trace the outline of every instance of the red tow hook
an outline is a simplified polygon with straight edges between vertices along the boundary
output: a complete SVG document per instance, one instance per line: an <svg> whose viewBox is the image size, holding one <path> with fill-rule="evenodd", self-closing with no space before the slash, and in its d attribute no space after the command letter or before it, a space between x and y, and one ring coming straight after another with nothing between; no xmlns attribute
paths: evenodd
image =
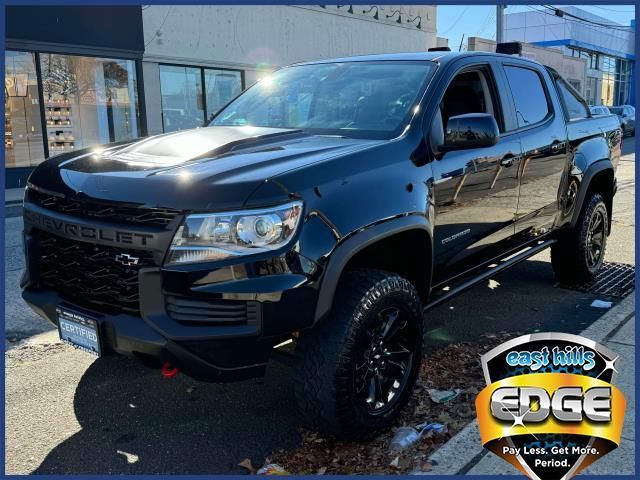
<svg viewBox="0 0 640 480"><path fill-rule="evenodd" d="M176 376L179 372L179 369L168 362L164 362L164 363L161 368L161 373L164 377L168 378L172 378Z"/></svg>

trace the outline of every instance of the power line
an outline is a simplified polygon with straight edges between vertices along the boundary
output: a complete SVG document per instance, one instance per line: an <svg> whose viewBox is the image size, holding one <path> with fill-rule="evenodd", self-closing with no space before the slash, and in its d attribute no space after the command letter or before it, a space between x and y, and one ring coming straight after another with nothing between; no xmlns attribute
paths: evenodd
<svg viewBox="0 0 640 480"><path fill-rule="evenodd" d="M583 28L588 28L595 31L602 32L602 27L597 28L592 25L569 18L564 18L562 19L568 23L571 23L585 27ZM528 5L524 7L537 13L552 16L558 19L558 16L551 12L549 9L545 10L541 10ZM559 40L559 39L555 33L552 28L546 28L545 31L552 35L554 39Z"/></svg>
<svg viewBox="0 0 640 480"><path fill-rule="evenodd" d="M633 8L632 10L619 10L610 8L600 7L602 6L591 5L591 7L601 10L619 13L632 13L634 12Z"/></svg>
<svg viewBox="0 0 640 480"><path fill-rule="evenodd" d="M480 26L476 34L477 37L481 37L484 33L487 28L492 24L496 15L496 11L489 11L489 12L485 19Z"/></svg>
<svg viewBox="0 0 640 480"><path fill-rule="evenodd" d="M145 48L149 46L152 42L158 35L158 34L164 25L167 19L173 8L173 6L170 6L161 24L147 44L145 44Z"/></svg>
<svg viewBox="0 0 640 480"><path fill-rule="evenodd" d="M632 32L631 27L627 27L622 25L615 25L601 24L596 22L585 20L580 17L577 17L554 7L544 5L540 5L548 10L540 10L534 9L529 6L526 7L539 13L544 14L558 18L562 18L564 21L576 24L577 25L582 25L597 31L602 31L602 28L608 28L614 30L628 33ZM562 12L562 16L557 15L556 11ZM601 27L599 30L594 28L593 26ZM574 17L577 19L569 18L566 17Z"/></svg>
<svg viewBox="0 0 640 480"><path fill-rule="evenodd" d="M446 34L455 28L462 18L468 9L470 7L468 6L466 7L465 7L459 16L454 22L452 26L448 29L440 34L440 35L444 35Z"/></svg>
<svg viewBox="0 0 640 480"><path fill-rule="evenodd" d="M529 5L524 6L534 12L535 12L547 15L551 15L551 14L544 10L540 10ZM558 36L555 34L551 28L547 29L545 27L545 32L549 33L553 36L555 40L559 40Z"/></svg>
<svg viewBox="0 0 640 480"><path fill-rule="evenodd" d="M570 18L564 18L565 21L572 23L576 25L581 25L592 30L602 32L602 28L620 32L631 33L632 30L623 26L602 25L591 22L586 22Z"/></svg>
<svg viewBox="0 0 640 480"><path fill-rule="evenodd" d="M618 24L609 24L598 22L581 17L565 11L561 9L555 7L551 5L541 5L545 8L549 10L554 12L554 15L561 17L569 17L577 20L577 21L602 27L609 28L621 31L629 32L632 27ZM562 15L558 15L559 12Z"/></svg>

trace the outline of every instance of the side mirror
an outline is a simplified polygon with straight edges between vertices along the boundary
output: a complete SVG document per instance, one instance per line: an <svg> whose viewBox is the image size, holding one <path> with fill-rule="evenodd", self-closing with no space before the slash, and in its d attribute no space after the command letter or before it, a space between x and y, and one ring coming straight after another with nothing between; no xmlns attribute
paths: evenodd
<svg viewBox="0 0 640 480"><path fill-rule="evenodd" d="M473 113L450 117L447 123L444 141L444 150L454 150L489 147L494 145L498 142L500 134L498 125L493 115L484 113Z"/></svg>

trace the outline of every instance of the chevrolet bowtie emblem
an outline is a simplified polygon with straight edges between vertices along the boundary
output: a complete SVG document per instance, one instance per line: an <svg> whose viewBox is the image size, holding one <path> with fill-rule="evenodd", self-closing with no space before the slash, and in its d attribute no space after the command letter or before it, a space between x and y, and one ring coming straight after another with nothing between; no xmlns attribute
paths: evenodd
<svg viewBox="0 0 640 480"><path fill-rule="evenodd" d="M123 265L128 266L132 266L137 265L139 261L139 257L135 257L128 254L119 254L115 256L115 261Z"/></svg>

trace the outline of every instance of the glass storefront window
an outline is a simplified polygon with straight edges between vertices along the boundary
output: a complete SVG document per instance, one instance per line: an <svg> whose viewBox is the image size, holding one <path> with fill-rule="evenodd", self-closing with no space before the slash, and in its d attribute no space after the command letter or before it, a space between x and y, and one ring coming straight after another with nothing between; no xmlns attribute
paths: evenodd
<svg viewBox="0 0 640 480"><path fill-rule="evenodd" d="M603 99L603 103L609 106L625 105L629 103L631 83L632 63L624 59L606 56L603 56L603 89L602 93Z"/></svg>
<svg viewBox="0 0 640 480"><path fill-rule="evenodd" d="M41 121L35 61L35 53L29 52L5 51L5 168L32 167L44 160L44 149L42 135L42 125Z"/></svg>
<svg viewBox="0 0 640 480"><path fill-rule="evenodd" d="M601 100L601 104L608 106L614 106L614 88L615 82L614 75L607 73L603 73L602 81Z"/></svg>
<svg viewBox="0 0 640 480"><path fill-rule="evenodd" d="M242 91L242 75L240 71L169 65L160 65L160 81L162 108L163 126L165 132L169 132L203 126L205 121Z"/></svg>
<svg viewBox="0 0 640 480"><path fill-rule="evenodd" d="M631 80L633 65L631 61L625 59L569 47L568 52L575 57L584 58L587 62L588 67L592 69L599 69L602 73L601 89L596 89L596 80L588 77L585 91L587 100L591 104L601 103L607 106L613 106L627 104L629 103L631 94Z"/></svg>
<svg viewBox="0 0 640 480"><path fill-rule="evenodd" d="M631 63L623 59L617 58L615 61L616 74L615 95L615 99L616 105L623 105L629 103L629 89L630 87Z"/></svg>
<svg viewBox="0 0 640 480"><path fill-rule="evenodd" d="M217 70L211 69L205 69L204 72L206 99L207 115L208 119L222 107L241 92L242 88L242 84L241 73L236 71Z"/></svg>
<svg viewBox="0 0 640 480"><path fill-rule="evenodd" d="M570 52L572 57L576 57L581 58L586 60L588 68L593 69L598 69L598 63L599 55L596 53L569 47Z"/></svg>
<svg viewBox="0 0 640 480"><path fill-rule="evenodd" d="M93 145L135 138L140 135L140 125L135 68L135 61L125 60L42 53L40 59L48 143L50 156Z"/></svg>
<svg viewBox="0 0 640 480"><path fill-rule="evenodd" d="M582 93L581 82L577 80L568 80L569 84L579 93Z"/></svg>
<svg viewBox="0 0 640 480"><path fill-rule="evenodd" d="M205 118L202 96L202 78L200 69L178 66L160 65L160 79L163 125L165 132L169 132L203 126Z"/></svg>

